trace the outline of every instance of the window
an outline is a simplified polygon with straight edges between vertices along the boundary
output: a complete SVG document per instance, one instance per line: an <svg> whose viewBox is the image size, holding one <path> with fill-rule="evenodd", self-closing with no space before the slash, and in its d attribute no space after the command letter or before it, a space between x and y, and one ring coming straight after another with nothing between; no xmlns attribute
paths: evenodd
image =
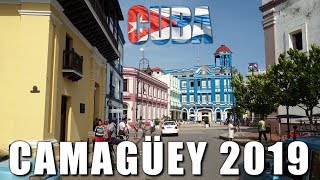
<svg viewBox="0 0 320 180"><path fill-rule="evenodd" d="M190 81L190 87L194 87L194 81Z"/></svg>
<svg viewBox="0 0 320 180"><path fill-rule="evenodd" d="M207 99L206 94L203 94L202 97L202 103L206 103L207 101Z"/></svg>
<svg viewBox="0 0 320 180"><path fill-rule="evenodd" d="M200 96L199 94L197 97L197 101L200 102L201 101Z"/></svg>
<svg viewBox="0 0 320 180"><path fill-rule="evenodd" d="M128 91L128 79L124 79L123 82L123 91L126 92Z"/></svg>
<svg viewBox="0 0 320 180"><path fill-rule="evenodd" d="M190 95L190 102L194 102L194 95Z"/></svg>
<svg viewBox="0 0 320 180"><path fill-rule="evenodd" d="M143 87L143 94L147 94L148 90L148 85L145 84Z"/></svg>
<svg viewBox="0 0 320 180"><path fill-rule="evenodd" d="M182 95L182 102L185 102L183 103L187 102L187 96L186 95Z"/></svg>
<svg viewBox="0 0 320 180"><path fill-rule="evenodd" d="M184 81L186 80L182 81L182 87L186 87L186 81Z"/></svg>
<svg viewBox="0 0 320 180"><path fill-rule="evenodd" d="M216 102L220 102L220 94L216 94L215 100Z"/></svg>
<svg viewBox="0 0 320 180"><path fill-rule="evenodd" d="M208 82L208 88L211 88L211 79L209 79Z"/></svg>
<svg viewBox="0 0 320 180"><path fill-rule="evenodd" d="M202 81L202 87L206 87L207 86L206 83L206 79L205 79L203 80Z"/></svg>
<svg viewBox="0 0 320 180"><path fill-rule="evenodd" d="M224 94L224 102L228 102L228 98L227 100L228 97L227 94Z"/></svg>
<svg viewBox="0 0 320 180"><path fill-rule="evenodd" d="M211 94L208 94L208 101L211 102Z"/></svg>
<svg viewBox="0 0 320 180"><path fill-rule="evenodd" d="M153 90L154 94L154 97L156 97L157 93L157 89L155 89Z"/></svg>
<svg viewBox="0 0 320 180"><path fill-rule="evenodd" d="M215 79L215 86L216 88L220 88L220 79Z"/></svg>
<svg viewBox="0 0 320 180"><path fill-rule="evenodd" d="M198 87L200 87L201 86L200 81L199 79L198 81Z"/></svg>
<svg viewBox="0 0 320 180"><path fill-rule="evenodd" d="M140 95L141 91L141 83L138 83L138 92Z"/></svg>
<svg viewBox="0 0 320 180"><path fill-rule="evenodd" d="M303 44L302 31L300 30L297 32L295 32L291 34L292 47L295 49L300 50L304 49L303 48Z"/></svg>
<svg viewBox="0 0 320 180"><path fill-rule="evenodd" d="M224 79L224 88L227 88L227 79Z"/></svg>

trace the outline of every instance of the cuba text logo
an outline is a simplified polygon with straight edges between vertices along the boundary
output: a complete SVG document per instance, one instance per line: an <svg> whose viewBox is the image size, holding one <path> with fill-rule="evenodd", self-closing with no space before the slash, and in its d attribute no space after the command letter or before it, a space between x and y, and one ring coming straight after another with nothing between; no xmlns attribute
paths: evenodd
<svg viewBox="0 0 320 180"><path fill-rule="evenodd" d="M148 40L150 34L152 42L158 45L166 44L171 38L173 44L185 44L191 42L195 44L200 44L203 38L204 44L212 44L213 42L210 15L208 6L196 7L193 20L193 26L191 26L192 16L191 10L187 7L176 7L150 6L150 14L145 6L137 5L130 8L128 12L128 38L131 43L138 45L144 44ZM149 28L145 26L149 23Z"/></svg>

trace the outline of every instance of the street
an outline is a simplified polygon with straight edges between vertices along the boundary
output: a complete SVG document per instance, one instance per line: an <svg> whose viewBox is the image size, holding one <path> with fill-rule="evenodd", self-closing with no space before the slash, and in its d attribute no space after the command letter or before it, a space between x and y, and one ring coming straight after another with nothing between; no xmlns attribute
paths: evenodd
<svg viewBox="0 0 320 180"><path fill-rule="evenodd" d="M77 176L63 177L63 179L128 179L134 179L132 180L145 179L165 180L168 179L182 179L186 180L197 179L213 179L217 180L222 179L237 179L237 177L225 176L220 176L220 169L228 155L221 155L219 151L220 151L220 145L225 141L220 139L219 140L219 135L227 130L219 128L214 128L206 129L202 127L197 128L184 128L180 129L179 136L169 136L161 137L162 142L164 142L164 148L165 152L164 159L164 169L161 175L157 176L148 176L143 173L141 163L139 169L139 176L129 176L127 177L119 175L115 169L114 176ZM185 176L172 176L168 175L167 148L167 142L171 141L190 142L208 142L202 165L202 176L192 176L192 165L188 150L186 144L184 144L184 150L178 152L184 156L184 161L178 164L179 166L184 168ZM160 135L160 130L158 130L152 135ZM243 159L242 151L241 149L241 154L238 161ZM140 151L142 143L139 143L138 147ZM238 162L234 165L237 166ZM141 158L138 160L141 162Z"/></svg>

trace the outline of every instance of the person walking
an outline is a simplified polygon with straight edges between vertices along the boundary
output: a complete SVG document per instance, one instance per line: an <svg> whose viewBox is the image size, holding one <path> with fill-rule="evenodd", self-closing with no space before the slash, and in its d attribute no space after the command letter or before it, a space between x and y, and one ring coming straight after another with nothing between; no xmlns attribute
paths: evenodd
<svg viewBox="0 0 320 180"><path fill-rule="evenodd" d="M120 139L124 139L125 136L127 139L128 135L127 124L126 126L127 122L127 120L125 117L122 121L121 123L120 121L119 127L119 131Z"/></svg>
<svg viewBox="0 0 320 180"><path fill-rule="evenodd" d="M94 133L94 141L97 142L103 142L105 139L105 129L104 125L103 125L101 120L98 120L98 124L95 128Z"/></svg>
<svg viewBox="0 0 320 180"><path fill-rule="evenodd" d="M229 123L228 126L228 135L229 141L233 141L234 137L234 129L236 129L234 125L233 126L233 122L231 119L227 122Z"/></svg>
<svg viewBox="0 0 320 180"><path fill-rule="evenodd" d="M134 129L135 131L134 135L134 139L137 139L138 137L139 124L140 123L136 120L134 124Z"/></svg>
<svg viewBox="0 0 320 180"><path fill-rule="evenodd" d="M266 128L266 124L264 119L261 119L258 123L259 138L259 142L261 142L261 136L263 133L266 143L267 141Z"/></svg>
<svg viewBox="0 0 320 180"><path fill-rule="evenodd" d="M150 133L152 134L154 132L155 128L155 124L154 120L151 120L150 123Z"/></svg>
<svg viewBox="0 0 320 180"><path fill-rule="evenodd" d="M116 126L117 120L114 118L108 126L107 129L107 137L106 141L110 143L108 144L117 145L123 141L119 139L117 139L117 124Z"/></svg>

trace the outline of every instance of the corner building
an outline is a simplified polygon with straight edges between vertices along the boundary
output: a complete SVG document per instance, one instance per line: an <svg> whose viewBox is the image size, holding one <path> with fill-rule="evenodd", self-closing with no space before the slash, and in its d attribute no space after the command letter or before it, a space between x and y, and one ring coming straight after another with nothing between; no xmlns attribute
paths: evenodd
<svg viewBox="0 0 320 180"><path fill-rule="evenodd" d="M30 0L26 1L22 0L5 1L0 0L0 46L1 52L0 81L7 84L1 89L0 114L1 124L0 128L1 134L0 149L8 149L8 144L16 140L24 140L30 142L52 139L60 141L86 141L88 137L88 132L92 131L94 118L99 118L103 119L106 93L106 67L108 62L118 61L121 51L121 32L118 21L124 19L117 0L104 1L88 0Z"/></svg>

